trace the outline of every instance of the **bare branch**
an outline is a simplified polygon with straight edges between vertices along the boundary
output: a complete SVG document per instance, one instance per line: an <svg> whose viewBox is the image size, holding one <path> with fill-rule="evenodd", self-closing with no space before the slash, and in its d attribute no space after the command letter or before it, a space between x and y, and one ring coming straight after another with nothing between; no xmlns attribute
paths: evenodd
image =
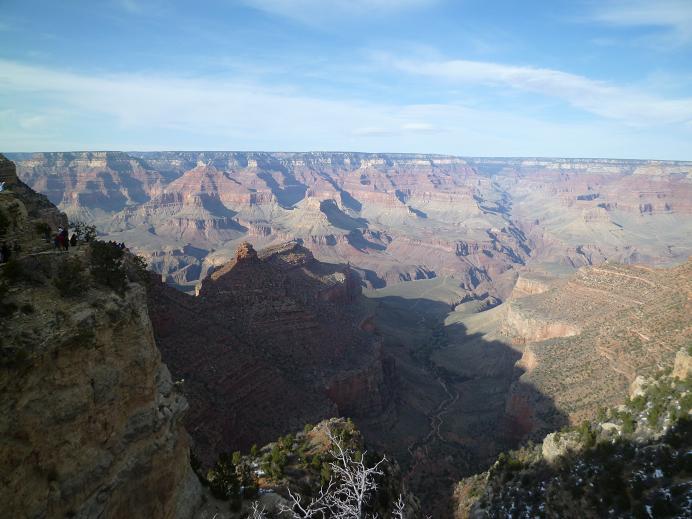
<svg viewBox="0 0 692 519"><path fill-rule="evenodd" d="M252 509L250 517L252 519L268 519L264 506L260 508L259 501L254 501L252 505Z"/></svg>
<svg viewBox="0 0 692 519"><path fill-rule="evenodd" d="M316 518L327 519L376 519L377 515L366 515L365 508L378 489L376 478L385 474L381 466L387 462L386 456L376 462L372 467L368 467L365 462L366 451L359 459L355 458L353 450L344 445L341 439L334 435L331 430L327 430L327 435L331 443L331 454L334 459L330 464L332 476L326 489L321 488L318 496L307 503L303 503L303 498L288 489L288 493L293 506L280 505L281 514L287 513L294 519ZM403 500L400 496L401 506L401 516L394 515L399 519L404 519L403 512Z"/></svg>
<svg viewBox="0 0 692 519"><path fill-rule="evenodd" d="M405 505L402 494L400 494L397 501L394 505L394 509L392 512L392 519L405 519Z"/></svg>

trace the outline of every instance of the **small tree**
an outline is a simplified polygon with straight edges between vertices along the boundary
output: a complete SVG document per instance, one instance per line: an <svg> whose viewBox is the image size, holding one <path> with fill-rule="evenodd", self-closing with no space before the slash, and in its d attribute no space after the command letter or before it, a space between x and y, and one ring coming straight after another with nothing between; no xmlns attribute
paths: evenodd
<svg viewBox="0 0 692 519"><path fill-rule="evenodd" d="M328 482L322 486L317 496L307 502L299 495L288 489L289 496L292 502L291 508L281 504L280 509L282 514L288 514L294 519L313 518L358 519L375 518L367 512L367 506L378 489L377 478L384 475L383 466L387 461L385 456L371 466L366 465L366 452L357 459L353 450L347 447L343 440L337 437L329 430L327 434L332 446L331 454L334 460L326 466L330 474ZM404 518L404 504L401 496L393 511L394 517Z"/></svg>
<svg viewBox="0 0 692 519"><path fill-rule="evenodd" d="M94 240L97 235L96 228L94 225L90 225L83 221L78 220L76 221L70 222L69 226L73 229L74 234L76 235L78 240L86 242L90 242Z"/></svg>
<svg viewBox="0 0 692 519"><path fill-rule="evenodd" d="M123 251L117 247L105 242L96 241L91 244L91 272L97 282L117 290L123 290L125 286L126 276L123 266Z"/></svg>
<svg viewBox="0 0 692 519"><path fill-rule="evenodd" d="M234 451L232 454L232 462L236 467L240 464L242 459L242 455L240 451Z"/></svg>

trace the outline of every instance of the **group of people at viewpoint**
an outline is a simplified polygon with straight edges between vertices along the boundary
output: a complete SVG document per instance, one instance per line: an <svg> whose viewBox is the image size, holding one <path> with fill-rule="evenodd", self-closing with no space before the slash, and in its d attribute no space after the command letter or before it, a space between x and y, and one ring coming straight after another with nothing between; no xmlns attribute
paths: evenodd
<svg viewBox="0 0 692 519"><path fill-rule="evenodd" d="M70 246L75 247L78 243L77 235L74 232L70 237L67 228L60 226L56 234L51 237L50 229L46 228L44 236L45 241L49 243L52 241L54 248L63 251L68 251ZM20 243L16 241L11 245L4 240L0 246L0 263L5 263L9 261L10 257L14 254L18 254L20 250ZM121 242L110 241L109 244L123 250L127 247Z"/></svg>
<svg viewBox="0 0 692 519"><path fill-rule="evenodd" d="M68 230L60 226L57 233L53 238L54 248L65 251L69 250L69 246L77 246L77 238L75 234L72 234L72 238L68 238Z"/></svg>

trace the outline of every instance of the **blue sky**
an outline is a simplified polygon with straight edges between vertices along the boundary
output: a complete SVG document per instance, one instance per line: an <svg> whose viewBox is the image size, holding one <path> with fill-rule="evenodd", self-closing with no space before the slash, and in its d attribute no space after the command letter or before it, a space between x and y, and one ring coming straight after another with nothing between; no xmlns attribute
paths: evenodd
<svg viewBox="0 0 692 519"><path fill-rule="evenodd" d="M470 156L543 156L692 159L692 0L509 1L471 0L215 0L198 2L146 0L60 1L2 0L0 12L0 151L211 149L236 150L342 150L445 153Z"/></svg>

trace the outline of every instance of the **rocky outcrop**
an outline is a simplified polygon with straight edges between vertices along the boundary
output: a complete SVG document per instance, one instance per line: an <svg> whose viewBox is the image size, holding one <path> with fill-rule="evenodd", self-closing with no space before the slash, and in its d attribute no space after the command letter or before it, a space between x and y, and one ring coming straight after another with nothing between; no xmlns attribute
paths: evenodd
<svg viewBox="0 0 692 519"><path fill-rule="evenodd" d="M2 499L5 512L15 517L97 517L126 518L138 516L167 518L191 516L200 495L199 483L190 468L187 435L181 423L188 404L172 383L167 368L161 364L148 317L143 288L132 286L124 299L105 293L94 294L82 304L58 304L48 295L34 311L41 346L2 370L2 394L0 459L3 465ZM10 336L10 345L14 344L26 351L26 344L19 344L22 338Z"/></svg>
<svg viewBox="0 0 692 519"><path fill-rule="evenodd" d="M66 227L67 219L64 213L60 212L45 196L34 191L17 177L15 164L0 154L0 182L6 183L0 199L0 203L4 207L3 212L9 224L4 239L15 241L29 245L37 233L33 225L43 222L55 231L60 226Z"/></svg>
<svg viewBox="0 0 692 519"><path fill-rule="evenodd" d="M681 349L676 353L672 375L675 379L676 378L683 380L687 379L692 373L692 357L690 354L689 349Z"/></svg>
<svg viewBox="0 0 692 519"><path fill-rule="evenodd" d="M692 402L688 383L659 372L637 397L616 408L603 409L598 419L584 421L577 426L547 435L539 445L525 444L519 449L501 453L487 471L464 479L456 486L454 497L454 517L461 519L493 517L533 517L537 515L548 517L583 518L654 516L689 517L689 469L679 461L689 455L690 417Z"/></svg>
<svg viewBox="0 0 692 519"><path fill-rule="evenodd" d="M517 298L529 295L539 294L547 291L550 287L549 281L541 276L529 275L522 273L518 277L512 292L512 298Z"/></svg>
<svg viewBox="0 0 692 519"><path fill-rule="evenodd" d="M184 379L184 389L192 406L187 425L195 441L194 451L205 464L213 463L217 453L261 443L326 417L344 414L354 417L377 415L390 405L394 366L381 354L377 341L358 327L358 317L350 306L361 290L356 276L346 265L329 265L317 261L309 251L295 241L257 252L249 243L241 244L232 260L219 268L203 281L197 297L188 296L160 283L155 283L150 293L150 309L158 344L175 378Z"/></svg>
<svg viewBox="0 0 692 519"><path fill-rule="evenodd" d="M554 338L575 336L580 332L579 328L573 324L565 322L561 322L548 316L537 315L529 312L517 303L511 302L507 305L506 322L506 331L514 337L522 342L535 342L542 341Z"/></svg>
<svg viewBox="0 0 692 519"><path fill-rule="evenodd" d="M577 432L570 432L568 433L551 433L546 436L542 443L541 450L543 458L549 463L553 463L560 458L584 448Z"/></svg>
<svg viewBox="0 0 692 519"><path fill-rule="evenodd" d="M37 222L64 222L64 217L41 196L14 187L0 194L1 204L16 204L20 215L14 232L21 237L22 249L13 255L14 263L0 266L2 336L0 342L0 500L4 516L16 518L98 517L120 519L136 517L159 518L191 518L202 494L199 481L190 468L189 443L182 421L188 406L159 355L148 314L144 287L131 281L122 294L96 283L89 273L90 261L86 245L61 254L32 233ZM64 276L81 289L67 295L57 281Z"/></svg>

